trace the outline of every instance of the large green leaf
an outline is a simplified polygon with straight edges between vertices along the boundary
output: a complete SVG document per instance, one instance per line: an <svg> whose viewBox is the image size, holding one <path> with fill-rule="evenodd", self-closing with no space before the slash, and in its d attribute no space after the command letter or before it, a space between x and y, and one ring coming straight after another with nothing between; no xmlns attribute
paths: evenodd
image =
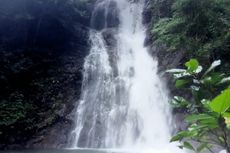
<svg viewBox="0 0 230 153"><path fill-rule="evenodd" d="M225 123L227 127L230 127L230 117L225 117L224 120L225 118Z"/></svg>
<svg viewBox="0 0 230 153"><path fill-rule="evenodd" d="M225 77L227 78L223 78L220 83L223 83L230 82L230 77Z"/></svg>
<svg viewBox="0 0 230 153"><path fill-rule="evenodd" d="M230 107L230 88L229 88L224 91L218 96L213 100L212 101L210 104L210 107L213 111L218 113L221 114L225 113Z"/></svg>
<svg viewBox="0 0 230 153"><path fill-rule="evenodd" d="M189 142L185 141L183 145L183 147L189 149L190 150L194 150L192 151L196 150L194 148Z"/></svg>
<svg viewBox="0 0 230 153"><path fill-rule="evenodd" d="M193 72L197 70L199 66L199 62L195 59L190 59L190 61L186 62L185 65L187 68L189 72Z"/></svg>
<svg viewBox="0 0 230 153"><path fill-rule="evenodd" d="M199 114L195 115L191 115L187 117L186 116L186 121L190 123L195 122L201 120L203 120L212 119L213 117L207 114Z"/></svg>
<svg viewBox="0 0 230 153"><path fill-rule="evenodd" d="M182 88L188 83L190 82L187 80L180 79L178 80L177 80L175 85L177 89L178 88Z"/></svg>
<svg viewBox="0 0 230 153"><path fill-rule="evenodd" d="M227 117L230 118L230 113L228 112L227 112L223 114L223 117Z"/></svg>
<svg viewBox="0 0 230 153"><path fill-rule="evenodd" d="M213 73L209 75L205 77L203 77L205 78L201 80L201 84L202 83L206 85L214 85L220 83L222 83L222 80L224 84L225 80L223 80L224 78L224 74L222 73Z"/></svg>
<svg viewBox="0 0 230 153"><path fill-rule="evenodd" d="M168 73L183 73L187 71L184 69L170 69L165 71Z"/></svg>
<svg viewBox="0 0 230 153"><path fill-rule="evenodd" d="M209 68L204 74L204 76L210 72L214 69L221 64L221 60L217 60L213 62Z"/></svg>
<svg viewBox="0 0 230 153"><path fill-rule="evenodd" d="M188 137L192 136L192 133L189 131L182 131L176 134L176 135L171 138L170 142L179 141L186 137Z"/></svg>
<svg viewBox="0 0 230 153"><path fill-rule="evenodd" d="M188 130L195 133L194 134L193 136L197 136L198 132L199 134L201 130L204 131L204 130L209 128L207 127L209 126L205 125L191 124L193 125L189 126Z"/></svg>

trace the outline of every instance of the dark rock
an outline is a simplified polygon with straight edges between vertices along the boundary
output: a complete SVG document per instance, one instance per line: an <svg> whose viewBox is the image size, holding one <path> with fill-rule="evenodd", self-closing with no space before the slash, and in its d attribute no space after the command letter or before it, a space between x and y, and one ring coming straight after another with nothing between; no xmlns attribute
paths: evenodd
<svg viewBox="0 0 230 153"><path fill-rule="evenodd" d="M152 4L150 0L146 0L145 3L145 7L143 8L145 8L143 12L143 22L142 20L143 24L147 24L151 22L152 20L152 13L151 6Z"/></svg>
<svg viewBox="0 0 230 153"><path fill-rule="evenodd" d="M0 0L0 7L0 82L1 86L0 91L0 105L8 105L12 103L12 107L20 106L16 110L20 112L21 104L23 107L23 112L25 112L25 116L11 124L4 126L0 125L0 149L33 148L60 148L66 145L68 132L71 130L73 122L69 116L75 106L80 95L82 76L82 70L85 56L87 55L90 47L88 41L91 13L95 1L88 1L84 2L80 1L64 0L10 0ZM8 112L16 114L16 112Z"/></svg>
<svg viewBox="0 0 230 153"><path fill-rule="evenodd" d="M102 1L97 1L97 5L96 3L92 16L91 23L91 27L97 30L101 30L105 28L110 28L117 27L119 23L118 14L117 6L116 2L112 1L108 1L100 0Z"/></svg>
<svg viewBox="0 0 230 153"><path fill-rule="evenodd" d="M116 39L117 31L119 29L115 28L108 28L110 29L105 29L102 33L103 36L108 49L109 59L111 66L113 69L114 76L116 76L118 74L117 61L118 56L117 53L117 49L119 49L115 46L117 46L117 37Z"/></svg>
<svg viewBox="0 0 230 153"><path fill-rule="evenodd" d="M112 47L110 48L115 48L117 44L117 41L115 37L116 37L117 32L117 28L108 28L104 30L103 29L102 34L103 36L107 46Z"/></svg>
<svg viewBox="0 0 230 153"><path fill-rule="evenodd" d="M69 131L72 127L73 125L72 121L67 120L60 118L60 119L56 121L56 122L53 126L49 127L45 128L47 129L42 130L35 135L33 137L27 144L26 148L31 148L42 149L42 148L49 149L47 148L53 149L51 148L59 149L67 147Z"/></svg>

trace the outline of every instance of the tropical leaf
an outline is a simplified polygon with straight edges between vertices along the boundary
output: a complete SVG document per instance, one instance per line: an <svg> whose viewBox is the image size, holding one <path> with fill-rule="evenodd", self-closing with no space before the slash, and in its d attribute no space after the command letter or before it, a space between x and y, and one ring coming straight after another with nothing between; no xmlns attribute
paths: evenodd
<svg viewBox="0 0 230 153"><path fill-rule="evenodd" d="M201 84L202 83L206 85L213 85L221 83L222 81L226 81L222 79L224 79L224 74L222 73L213 73L205 77L201 80Z"/></svg>
<svg viewBox="0 0 230 153"><path fill-rule="evenodd" d="M191 115L187 117L186 116L186 121L190 123L191 123L202 120L206 120L213 119L213 117L207 114L199 114L195 115Z"/></svg>
<svg viewBox="0 0 230 153"><path fill-rule="evenodd" d="M219 82L222 83L230 82L230 77L225 77L227 78L224 78Z"/></svg>
<svg viewBox="0 0 230 153"><path fill-rule="evenodd" d="M187 68L188 72L191 72L189 73L194 72L199 68L199 62L195 59L190 59L190 61L186 62L185 65Z"/></svg>
<svg viewBox="0 0 230 153"><path fill-rule="evenodd" d="M184 69L169 69L171 70L167 70L166 72L171 73L182 73L187 71Z"/></svg>
<svg viewBox="0 0 230 153"><path fill-rule="evenodd" d="M188 129L189 131L194 132L193 135L194 136L198 135L200 132L200 130L203 130L208 128L208 126L206 125L202 125L192 124Z"/></svg>
<svg viewBox="0 0 230 153"><path fill-rule="evenodd" d="M230 124L230 117L225 117L225 123L229 128Z"/></svg>
<svg viewBox="0 0 230 153"><path fill-rule="evenodd" d="M188 131L182 131L176 134L176 135L171 138L170 142L179 141L186 137L189 137L193 135L192 132Z"/></svg>
<svg viewBox="0 0 230 153"><path fill-rule="evenodd" d="M183 108L188 106L189 104L189 102L182 97L176 96L172 99L171 104L174 108Z"/></svg>
<svg viewBox="0 0 230 153"><path fill-rule="evenodd" d="M188 83L190 82L187 80L179 79L181 80L177 80L175 85L176 87L177 88L181 88L183 87Z"/></svg>
<svg viewBox="0 0 230 153"><path fill-rule="evenodd" d="M217 60L213 62L209 68L204 74L204 77L206 75L214 69L221 64L221 60Z"/></svg>
<svg viewBox="0 0 230 153"><path fill-rule="evenodd" d="M189 149L190 150L194 150L192 151L196 150L194 148L189 142L185 141L183 144L183 147Z"/></svg>
<svg viewBox="0 0 230 153"><path fill-rule="evenodd" d="M213 111L218 113L221 114L225 113L230 107L230 89L227 89L224 91L218 96L213 100L211 102L209 105L210 105L210 107Z"/></svg>

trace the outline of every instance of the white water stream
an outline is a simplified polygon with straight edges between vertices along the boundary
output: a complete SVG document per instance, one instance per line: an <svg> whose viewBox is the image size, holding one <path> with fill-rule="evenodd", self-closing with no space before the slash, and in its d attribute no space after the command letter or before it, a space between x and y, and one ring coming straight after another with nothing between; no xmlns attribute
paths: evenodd
<svg viewBox="0 0 230 153"><path fill-rule="evenodd" d="M145 28L142 24L142 13L144 6L144 0L135 1L127 0L113 0L117 5L118 12L120 23L115 37L117 41L114 51L116 51L116 62L111 64L109 56L109 50L102 35L102 31L91 30L90 39L92 43L90 54L86 57L84 67L84 77L81 98L76 113L76 127L72 133L74 139L72 143L72 148L113 148L127 150L132 150L132 152L137 152L141 151L155 153L182 153L174 144L170 144L169 141L171 136L170 132L171 126L170 124L171 118L167 94L157 73L158 62L152 58L144 46L145 34ZM112 0L99 0L95 8L95 12L103 7L105 18L109 11L108 7ZM105 20L104 29L108 28Z"/></svg>

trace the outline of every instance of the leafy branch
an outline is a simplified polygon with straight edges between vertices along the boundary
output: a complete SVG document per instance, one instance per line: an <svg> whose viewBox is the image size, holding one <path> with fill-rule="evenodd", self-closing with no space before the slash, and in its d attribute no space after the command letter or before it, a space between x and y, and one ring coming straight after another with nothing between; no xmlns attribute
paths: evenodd
<svg viewBox="0 0 230 153"><path fill-rule="evenodd" d="M186 148L194 151L195 152L199 153L206 149L211 152L215 152L212 150L213 146L220 146L227 150L230 153L230 145L228 140L228 136L230 132L230 88L228 87L229 77L226 77L224 73L218 73L214 71L222 62L219 60L213 62L209 68L205 71L203 71L203 68L196 59L192 59L185 63L186 69L174 69L166 71L172 73L175 79L175 86L179 89L186 89L192 95L191 99L187 100L183 97L175 96L172 101L172 105L176 108L180 108L185 109L188 113L185 120L188 125L187 129L180 131L174 136L172 137L171 141L179 141L183 144L179 148ZM219 90L221 92L218 94Z"/></svg>

